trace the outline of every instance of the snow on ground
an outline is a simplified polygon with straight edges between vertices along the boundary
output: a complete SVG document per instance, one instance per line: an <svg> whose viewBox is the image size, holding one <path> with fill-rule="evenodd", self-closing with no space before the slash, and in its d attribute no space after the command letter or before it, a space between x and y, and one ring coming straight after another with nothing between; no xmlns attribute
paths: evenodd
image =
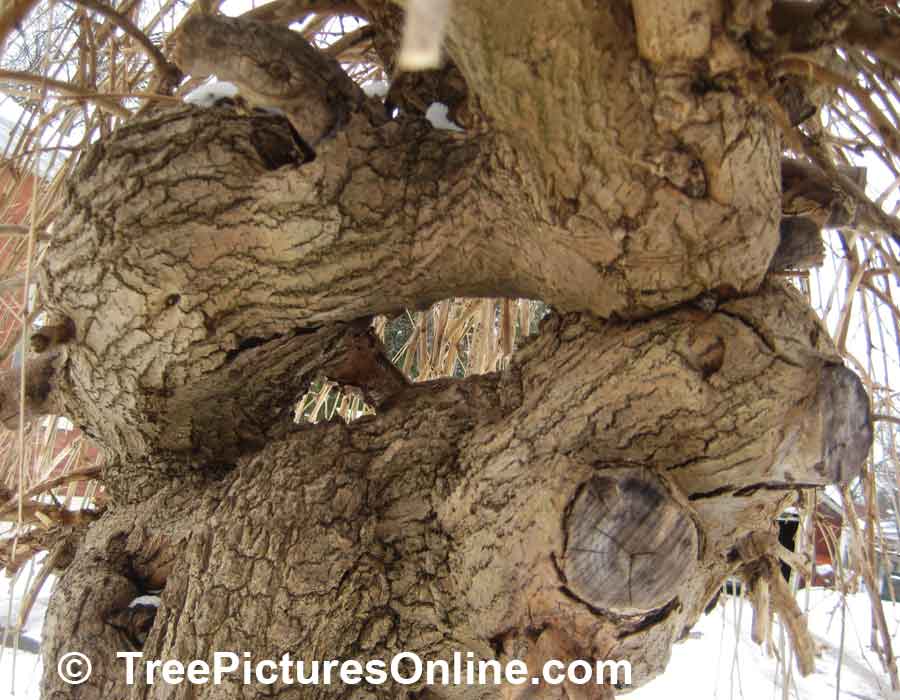
<svg viewBox="0 0 900 700"><path fill-rule="evenodd" d="M669 700L686 696L694 700L780 700L782 696L780 667L775 659L748 638L752 615L749 603L738 598L723 595L712 613L701 618L686 640L675 645L670 663L664 674L637 690L618 695L629 700ZM813 588L809 601L810 628L821 651L816 661L816 672L808 678L799 678L793 670L790 698L796 700L900 700L900 693L893 693L876 655L869 647L870 614L868 598L864 592L849 596L844 614L844 648L840 697L836 697L836 674L842 627L842 608L840 596L832 591ZM0 700L39 700L40 661L38 656L19 651L14 660L12 650L4 649L0 658ZM27 585L27 570L10 594L10 582L0 577L0 624L4 624L10 612L10 599L14 619ZM49 582L42 592L27 623L26 635L38 640L49 593ZM900 645L900 604L885 603L885 612L896 650ZM806 591L801 591L798 598L801 608L806 608ZM780 629L776 622L772 635L777 644Z"/></svg>
<svg viewBox="0 0 900 700"><path fill-rule="evenodd" d="M0 646L0 700L10 699L23 700L38 700L40 696L38 686L41 673L40 656L20 650ZM16 579L10 580L0 573L0 627L5 628L9 626L9 620L14 625L17 621L24 597L33 581L35 572L27 564ZM44 618L54 577L50 576L43 586L31 610L21 635L31 640L39 641ZM0 641L4 631L0 628Z"/></svg>
<svg viewBox="0 0 900 700"><path fill-rule="evenodd" d="M671 660L665 673L637 690L622 696L632 700L667 700L671 698L690 697L694 700L782 699L782 674L777 660L749 638L753 612L748 602L737 597L723 595L713 613L701 617L686 640L674 646ZM900 700L900 693L891 693L889 681L876 655L870 648L870 608L867 594L863 592L847 597L844 625L844 648L839 700ZM794 664L791 674L790 699L819 700L836 699L836 681L842 625L841 597L836 592L824 589L811 589L809 597L809 628L820 651L815 664L815 673L806 678L799 677ZM883 603L895 653L900 645L900 604ZM797 595L801 610L807 610L807 593L804 589ZM772 636L777 648L781 631L776 618Z"/></svg>

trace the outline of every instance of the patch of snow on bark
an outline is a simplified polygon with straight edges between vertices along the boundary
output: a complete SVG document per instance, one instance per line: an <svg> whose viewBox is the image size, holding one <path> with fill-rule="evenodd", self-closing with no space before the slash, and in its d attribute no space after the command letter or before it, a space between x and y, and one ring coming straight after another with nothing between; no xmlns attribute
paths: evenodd
<svg viewBox="0 0 900 700"><path fill-rule="evenodd" d="M227 98L234 98L239 92L237 86L232 83L223 81L206 84L199 87L187 94L184 98L184 102L201 107L208 108L214 106L219 100Z"/></svg>
<svg viewBox="0 0 900 700"><path fill-rule="evenodd" d="M435 129L461 132L465 131L460 126L451 121L448 117L448 113L449 109L447 105L439 102L435 102L430 105L427 110L425 116Z"/></svg>

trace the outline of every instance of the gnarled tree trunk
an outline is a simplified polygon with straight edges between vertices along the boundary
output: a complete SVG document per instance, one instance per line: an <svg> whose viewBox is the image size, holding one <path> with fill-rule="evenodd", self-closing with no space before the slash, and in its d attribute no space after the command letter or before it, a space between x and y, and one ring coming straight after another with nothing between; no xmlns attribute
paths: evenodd
<svg viewBox="0 0 900 700"><path fill-rule="evenodd" d="M376 659L407 650L435 660L470 651L477 659L525 659L535 672L546 659L627 659L639 685L664 669L672 643L687 631L729 573L764 581L772 520L801 487L847 481L855 475L872 442L868 399L799 294L765 276L779 241L781 210L780 142L747 73L757 60L743 46L741 17L709 2L455 2L445 75L463 76L468 93L458 107L466 134L436 131L412 109L391 120L318 52L290 47L303 39L274 26L198 16L184 24L177 57L185 72L209 71L237 82L254 101L285 108L287 117L185 106L150 111L93 148L82 164L41 274L46 305L75 331L41 358L31 410L57 409L84 427L109 453L103 480L113 502L103 518L91 525L54 593L45 632L45 697L406 697L604 697L603 686L299 686L125 685L122 627L110 622L137 594L162 587L162 604L142 645L144 659L210 659L215 651L249 652L254 659ZM503 373L410 385L386 360L366 328L369 317L456 296L539 297L556 310ZM347 425L298 426L292 409L311 381L322 375L363 388L378 414ZM400 12L377 0L358 0L390 62L399 37ZM56 660L71 649L89 654L95 673L84 686L65 686L56 675ZM409 81L408 94L459 80Z"/></svg>

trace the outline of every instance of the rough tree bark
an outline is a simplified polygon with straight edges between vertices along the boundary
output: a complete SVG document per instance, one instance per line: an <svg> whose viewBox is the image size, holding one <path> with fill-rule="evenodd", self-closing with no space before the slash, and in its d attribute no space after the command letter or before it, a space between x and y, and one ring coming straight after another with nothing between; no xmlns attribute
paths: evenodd
<svg viewBox="0 0 900 700"><path fill-rule="evenodd" d="M872 438L868 399L800 295L766 275L780 238L780 139L754 88L756 61L742 43L742 19L712 2L483 2L455 0L448 41L452 65L465 79L473 127L463 135L436 131L413 113L390 121L326 61L285 28L200 17L184 25L176 58L185 72L218 70L258 102L286 109L284 117L188 107L151 111L95 146L81 165L41 274L45 304L74 331L40 358L31 411L54 407L84 427L108 452L103 478L112 506L87 532L54 592L44 634L44 697L413 697L606 697L606 687L359 687L125 686L117 614L144 590L163 589L161 605L143 647L145 658L209 659L216 650L248 651L257 659L385 658L404 649L435 659L470 650L477 658L526 659L535 671L546 659L628 659L639 685L664 669L672 644L690 628L727 574L740 573L754 586L777 553L765 535L798 488L850 480L866 456ZM366 329L369 317L465 295L541 298L556 309L504 373L411 385L386 361ZM292 407L309 383L321 375L363 388L378 413L349 425L297 426ZM388 53L396 48L400 12L379 0L357 0ZM73 648L91 656L95 673L86 685L67 687L56 676L56 659ZM316 150L309 162L299 136Z"/></svg>

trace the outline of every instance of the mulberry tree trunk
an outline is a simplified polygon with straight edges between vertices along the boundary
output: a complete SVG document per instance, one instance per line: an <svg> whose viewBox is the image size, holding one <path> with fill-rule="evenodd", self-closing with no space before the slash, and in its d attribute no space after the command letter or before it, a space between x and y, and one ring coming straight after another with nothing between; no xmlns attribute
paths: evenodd
<svg viewBox="0 0 900 700"><path fill-rule="evenodd" d="M708 2L454 2L447 42L451 61L439 73L397 78L398 119L358 91L336 64L284 27L201 16L184 23L176 55L182 70L234 80L255 103L281 107L287 116L185 106L151 110L116 131L85 155L40 274L45 305L74 331L35 360L29 410L67 414L106 449L107 512L88 528L53 595L44 635L46 698L394 698L607 697L607 686L240 685L128 684L118 651L139 649L147 659L211 660L215 651L249 652L254 659L386 659L404 650L428 658L523 659L533 671L548 659L626 659L638 685L664 670L672 644L690 628L726 576L773 555L760 543L799 488L848 481L856 474L872 443L868 399L800 295L766 274L779 241L781 144L772 116L743 76L755 59L745 49L743 15ZM367 329L369 318L458 296L530 297L546 301L555 310L503 373L411 385L392 367ZM377 413L350 424L297 425L293 408L312 380L322 376L363 389ZM389 68L399 41L402 14L379 0L357 0ZM161 588L161 605L138 640L117 622L135 596ZM95 666L89 682L69 687L57 677L57 660L72 649L87 653ZM434 130L415 106L442 98L467 129L463 133Z"/></svg>

